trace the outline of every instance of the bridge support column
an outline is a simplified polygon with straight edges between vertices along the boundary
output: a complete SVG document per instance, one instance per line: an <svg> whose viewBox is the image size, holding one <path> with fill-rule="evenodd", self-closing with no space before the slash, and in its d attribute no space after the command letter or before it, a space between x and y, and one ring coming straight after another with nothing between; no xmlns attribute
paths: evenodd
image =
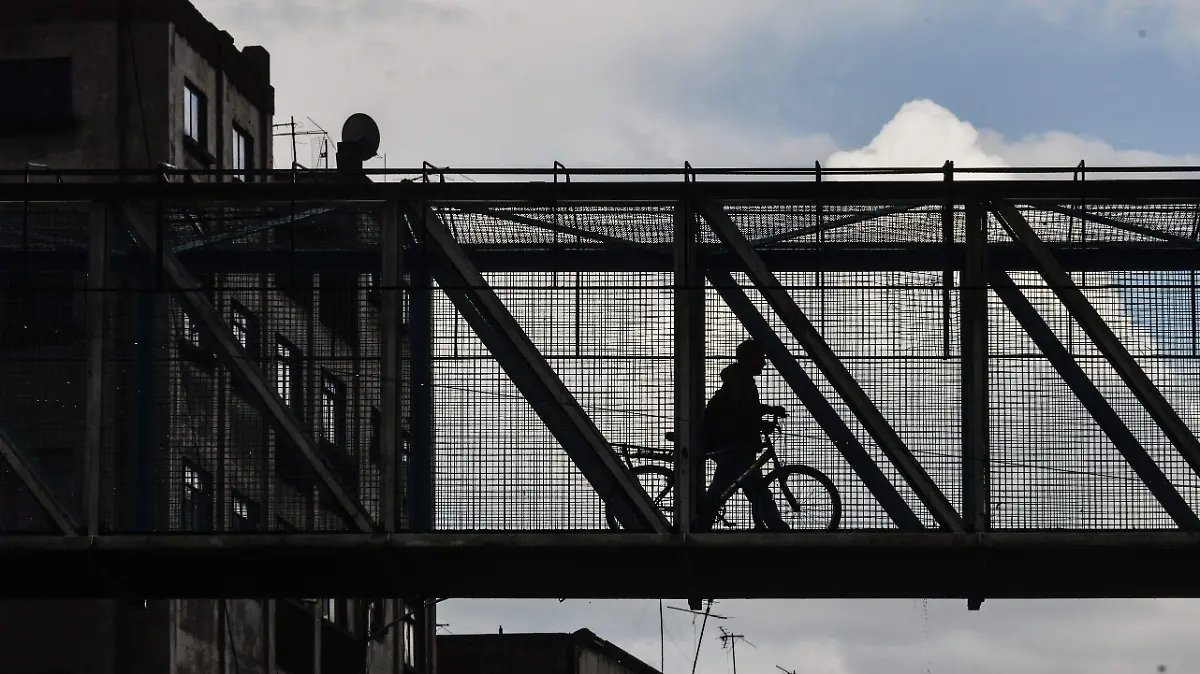
<svg viewBox="0 0 1200 674"><path fill-rule="evenodd" d="M893 463L940 525L955 533L964 532L964 524L954 507L928 475L901 439L827 344L808 318L783 287L723 208L715 202L701 201L698 207L713 230L734 255L764 297L876 442Z"/></svg>
<svg viewBox="0 0 1200 674"><path fill-rule="evenodd" d="M382 256L379 289L381 304L381 365L380 420L381 487L379 521L385 533L393 533L397 530L399 515L399 488L397 455L401 437L400 427L402 415L401 378L401 356L402 298L401 281L402 241L399 230L398 205L394 202L387 202L384 206L380 235Z"/></svg>
<svg viewBox="0 0 1200 674"><path fill-rule="evenodd" d="M961 347L962 461L962 512L967 531L978 533L990 530L989 387L988 348L987 211L979 202L969 202L966 207L965 238L965 257L960 284L961 325L960 330ZM968 598L968 610L978 610L983 600L982 595ZM982 576L986 571L976 568L975 573Z"/></svg>
<svg viewBox="0 0 1200 674"><path fill-rule="evenodd" d="M92 536L100 534L101 484L101 471L104 447L103 436L104 420L106 336L109 290L108 292L111 240L108 224L112 209L108 203L92 204L89 221L89 229L87 289L85 318L87 339L86 366L84 493L84 507L87 535Z"/></svg>
<svg viewBox="0 0 1200 674"><path fill-rule="evenodd" d="M316 442L268 383L259 367L234 336L206 295L198 289L200 285L171 251L162 246L157 229L149 225L134 208L127 205L121 207L125 228L146 255L161 264L164 275L174 288L182 307L211 339L217 354L234 378L242 384L252 400L309 463L322 487L339 507L353 527L364 533L374 532L374 525L362 506L331 470L320 453Z"/></svg>
<svg viewBox="0 0 1200 674"><path fill-rule="evenodd" d="M705 404L705 356L706 348L705 317L705 280L700 256L696 216L690 203L683 201L676 206L674 248L674 367L676 456L675 473L675 525L678 531L688 533L694 531L694 520L698 514L698 499L703 489L705 466L701 443L700 424Z"/></svg>

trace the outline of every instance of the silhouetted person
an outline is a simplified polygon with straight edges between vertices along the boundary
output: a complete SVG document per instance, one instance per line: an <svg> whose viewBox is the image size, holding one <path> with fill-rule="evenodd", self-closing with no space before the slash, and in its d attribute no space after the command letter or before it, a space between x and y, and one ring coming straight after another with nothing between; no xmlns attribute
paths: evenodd
<svg viewBox="0 0 1200 674"><path fill-rule="evenodd" d="M715 522L719 497L748 470L763 448L762 432L772 429L772 424L762 418L766 413L786 418L786 410L781 406L768 406L760 403L755 378L763 372L765 365L765 353L762 345L752 339L737 345L735 363L721 371L722 385L708 402L702 421L702 445L704 453L714 459L717 469L700 505L698 530L709 531ZM761 470L757 469L742 483L742 491L761 517L764 524L771 530L789 530L763 480Z"/></svg>

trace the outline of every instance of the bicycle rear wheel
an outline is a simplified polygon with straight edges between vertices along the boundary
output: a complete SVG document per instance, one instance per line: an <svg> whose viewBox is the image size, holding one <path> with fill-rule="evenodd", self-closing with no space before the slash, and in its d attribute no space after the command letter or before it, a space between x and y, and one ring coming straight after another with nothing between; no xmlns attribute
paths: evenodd
<svg viewBox="0 0 1200 674"><path fill-rule="evenodd" d="M632 474L644 488L654 504L658 509L669 517L672 513L673 507L673 484L674 478L673 471L663 466L644 464L631 469ZM605 518L610 529L619 530L621 526L606 504L605 509Z"/></svg>
<svg viewBox="0 0 1200 674"><path fill-rule="evenodd" d="M835 530L840 523L842 504L840 494L830 478L817 469L802 465L778 467L766 476L765 481L784 521L794 530ZM754 516L758 526L763 526L760 516L756 512Z"/></svg>

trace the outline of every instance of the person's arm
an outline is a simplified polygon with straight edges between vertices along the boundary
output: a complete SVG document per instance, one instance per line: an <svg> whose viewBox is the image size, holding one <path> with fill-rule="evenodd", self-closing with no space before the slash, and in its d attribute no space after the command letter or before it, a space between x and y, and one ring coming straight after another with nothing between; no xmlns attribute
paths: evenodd
<svg viewBox="0 0 1200 674"><path fill-rule="evenodd" d="M764 405L760 401L756 383L752 377L746 376L727 381L725 385L729 390L730 406L736 410L734 414L738 424L746 428L765 428L768 423L762 419L763 415L782 409L775 406Z"/></svg>

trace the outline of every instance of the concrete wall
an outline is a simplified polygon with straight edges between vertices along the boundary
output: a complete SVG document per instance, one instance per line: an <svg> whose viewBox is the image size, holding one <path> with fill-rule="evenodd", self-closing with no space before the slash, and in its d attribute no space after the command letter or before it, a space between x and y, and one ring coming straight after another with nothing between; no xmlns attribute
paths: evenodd
<svg viewBox="0 0 1200 674"><path fill-rule="evenodd" d="M581 649L578 655L576 674L638 674L637 671L615 660L603 653L588 649Z"/></svg>
<svg viewBox="0 0 1200 674"><path fill-rule="evenodd" d="M84 167L116 168L118 159L117 126L117 73L118 53L116 22L76 22L37 25L33 30L28 24L0 25L0 60L33 59L71 57L72 62L73 104L77 124L71 130L27 136L0 136L0 169L24 169L28 161L60 168Z"/></svg>

